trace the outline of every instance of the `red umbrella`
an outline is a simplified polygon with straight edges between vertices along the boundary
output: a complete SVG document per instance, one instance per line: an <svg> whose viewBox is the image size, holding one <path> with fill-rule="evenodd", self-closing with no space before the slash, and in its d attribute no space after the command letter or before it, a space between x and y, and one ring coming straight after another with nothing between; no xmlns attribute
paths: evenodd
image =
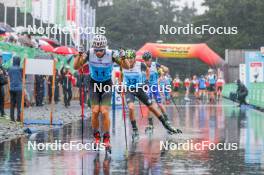
<svg viewBox="0 0 264 175"><path fill-rule="evenodd" d="M39 40L45 41L46 42L50 44L51 46L56 47L60 46L60 43L58 41L47 38L40 38Z"/></svg>
<svg viewBox="0 0 264 175"><path fill-rule="evenodd" d="M64 46L62 46L55 48L53 51L54 53L66 55L67 54L78 54L77 50L76 49Z"/></svg>
<svg viewBox="0 0 264 175"><path fill-rule="evenodd" d="M53 52L54 49L55 48L50 45L41 45L40 48L41 49L46 52Z"/></svg>

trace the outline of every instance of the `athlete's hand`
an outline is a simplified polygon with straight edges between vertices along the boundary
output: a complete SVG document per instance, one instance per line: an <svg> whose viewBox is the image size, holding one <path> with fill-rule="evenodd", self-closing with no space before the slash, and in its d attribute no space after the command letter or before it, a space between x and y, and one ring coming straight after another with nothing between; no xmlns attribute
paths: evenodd
<svg viewBox="0 0 264 175"><path fill-rule="evenodd" d="M114 51L113 54L113 58L115 59L119 58L119 52L118 51Z"/></svg>
<svg viewBox="0 0 264 175"><path fill-rule="evenodd" d="M123 49L119 51L119 55L121 59L125 59L125 49L124 51Z"/></svg>

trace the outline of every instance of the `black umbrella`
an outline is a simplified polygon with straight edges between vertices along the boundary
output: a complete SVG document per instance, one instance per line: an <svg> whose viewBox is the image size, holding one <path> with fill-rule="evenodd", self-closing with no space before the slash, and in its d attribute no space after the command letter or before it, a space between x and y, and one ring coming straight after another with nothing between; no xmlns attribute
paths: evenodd
<svg viewBox="0 0 264 175"><path fill-rule="evenodd" d="M2 28L6 31L4 32L14 32L14 31L10 25L2 23L0 23L0 28Z"/></svg>
<svg viewBox="0 0 264 175"><path fill-rule="evenodd" d="M6 30L4 28L0 27L0 34L2 34L6 33Z"/></svg>

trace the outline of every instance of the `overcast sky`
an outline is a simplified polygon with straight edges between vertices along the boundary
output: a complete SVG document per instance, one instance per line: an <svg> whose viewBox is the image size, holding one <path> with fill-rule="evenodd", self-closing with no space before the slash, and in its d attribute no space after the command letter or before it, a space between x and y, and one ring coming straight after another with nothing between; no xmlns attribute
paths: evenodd
<svg viewBox="0 0 264 175"><path fill-rule="evenodd" d="M204 1L205 0L179 0L180 6L186 4L184 3L188 3L191 7L193 1L194 1L196 9L197 9L197 13L200 14L202 14L205 10L206 8L201 5Z"/></svg>

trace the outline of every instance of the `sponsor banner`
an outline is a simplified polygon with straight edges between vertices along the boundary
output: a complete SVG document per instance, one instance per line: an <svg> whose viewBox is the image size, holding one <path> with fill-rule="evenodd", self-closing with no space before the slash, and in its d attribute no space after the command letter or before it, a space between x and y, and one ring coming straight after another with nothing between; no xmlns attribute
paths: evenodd
<svg viewBox="0 0 264 175"><path fill-rule="evenodd" d="M250 62L250 66L248 67L250 67L249 71L250 77L250 83L255 82L263 82L263 62Z"/></svg>
<svg viewBox="0 0 264 175"><path fill-rule="evenodd" d="M245 54L246 72L246 85L249 86L251 82L252 83L259 82L263 82L264 80L264 60L262 56L260 51L246 51Z"/></svg>
<svg viewBox="0 0 264 175"><path fill-rule="evenodd" d="M26 59L26 69L25 73L27 74L36 75L53 75L53 66L54 62L53 60L39 59Z"/></svg>
<svg viewBox="0 0 264 175"><path fill-rule="evenodd" d="M142 56L145 51L149 51L152 53L153 57L164 58L198 58L205 63L211 66L217 66L222 65L224 64L224 60L204 43L198 44L168 44L150 43L146 43L142 48L137 51L137 59L141 59Z"/></svg>

